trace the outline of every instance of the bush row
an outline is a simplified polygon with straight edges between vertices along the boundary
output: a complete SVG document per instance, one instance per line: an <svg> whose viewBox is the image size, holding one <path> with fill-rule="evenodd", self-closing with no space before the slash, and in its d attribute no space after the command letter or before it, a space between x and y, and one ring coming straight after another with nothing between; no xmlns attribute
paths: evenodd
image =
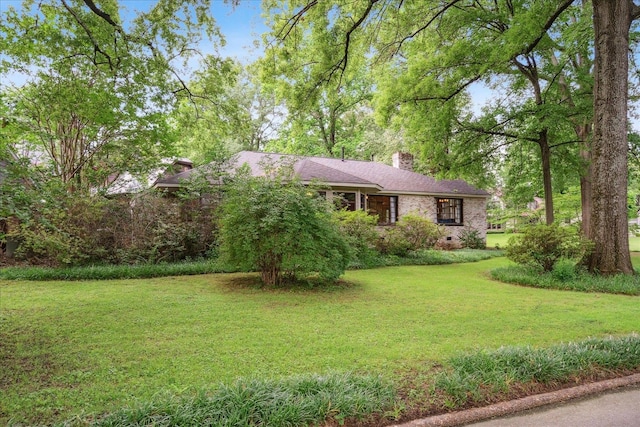
<svg viewBox="0 0 640 427"><path fill-rule="evenodd" d="M128 197L107 198L97 195L84 195L61 192L46 200L35 200L29 215L19 221L13 221L5 237L20 243L14 257L32 265L73 266L92 264L131 264L169 262L201 257L215 250L215 205L201 203L200 199L173 197L151 192Z"/></svg>

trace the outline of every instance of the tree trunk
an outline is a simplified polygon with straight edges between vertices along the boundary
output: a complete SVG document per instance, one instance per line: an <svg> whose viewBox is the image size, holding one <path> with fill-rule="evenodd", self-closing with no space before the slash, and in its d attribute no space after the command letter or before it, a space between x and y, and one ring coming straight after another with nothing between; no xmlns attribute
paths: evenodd
<svg viewBox="0 0 640 427"><path fill-rule="evenodd" d="M545 205L545 210L546 224L551 225L554 221L553 202L552 183L551 179L550 148L548 142L547 133L546 129L540 133L538 142L540 147L542 164L543 181L543 185Z"/></svg>
<svg viewBox="0 0 640 427"><path fill-rule="evenodd" d="M593 0L593 18L595 34L594 97L594 130L592 148L592 196L591 237L595 244L595 249L588 259L587 264L590 271L607 275L619 273L632 274L633 270L630 258L628 238L627 199L627 111L628 89L628 55L632 2L628 0Z"/></svg>
<svg viewBox="0 0 640 427"><path fill-rule="evenodd" d="M576 132L581 142L582 146L580 150L580 156L585 165L584 170L580 178L581 198L581 208L582 216L581 229L583 236L591 236L591 223L592 201L592 175L591 144L589 138L591 131L591 124L587 124L577 127Z"/></svg>

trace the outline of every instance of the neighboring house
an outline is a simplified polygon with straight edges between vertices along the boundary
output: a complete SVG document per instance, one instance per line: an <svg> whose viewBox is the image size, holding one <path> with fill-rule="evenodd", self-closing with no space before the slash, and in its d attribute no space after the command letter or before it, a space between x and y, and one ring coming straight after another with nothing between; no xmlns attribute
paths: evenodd
<svg viewBox="0 0 640 427"><path fill-rule="evenodd" d="M179 159L165 159L161 161L161 166L153 170L144 176L135 176L128 172L110 176L106 185L106 194L110 196L136 193L153 187L157 181L193 169L193 163L188 159L183 158Z"/></svg>
<svg viewBox="0 0 640 427"><path fill-rule="evenodd" d="M379 225L393 225L404 215L411 213L418 213L437 223L447 226L449 233L447 239L457 243L464 226L469 226L477 230L484 239L486 235L486 203L490 195L485 191L474 187L462 180L438 180L412 171L414 158L408 153L396 153L393 157L393 166L374 162L331 158L273 154L244 151L237 154L231 163L238 167L246 163L250 168L254 177L264 175L263 164L277 163L290 159L295 173L304 184L319 181L327 186L326 197L330 199L339 199L347 210L364 210L379 217ZM181 181L188 178L197 168L155 182L155 187L162 189L173 189L180 186Z"/></svg>

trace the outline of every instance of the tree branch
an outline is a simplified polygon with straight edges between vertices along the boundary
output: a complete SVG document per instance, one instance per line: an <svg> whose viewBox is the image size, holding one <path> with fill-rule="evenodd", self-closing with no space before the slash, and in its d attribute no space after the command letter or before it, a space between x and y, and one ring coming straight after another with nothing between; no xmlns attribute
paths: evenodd
<svg viewBox="0 0 640 427"><path fill-rule="evenodd" d="M288 37L293 29L297 24L303 17L307 11L308 11L313 7L317 5L317 0L313 0L310 2L292 17L288 19L276 36L278 39L284 40ZM284 35L282 34L288 26L288 29Z"/></svg>
<svg viewBox="0 0 640 427"><path fill-rule="evenodd" d="M553 15L548 19L543 27L541 32L539 36L530 43L525 49L514 56L514 58L519 55L526 55L532 52L556 20L575 0L563 0L563 1Z"/></svg>
<svg viewBox="0 0 640 427"><path fill-rule="evenodd" d="M112 59L109 54L103 51L100 47L89 28L86 25L80 18L76 12L67 4L66 0L61 0L62 3L66 10L71 14L78 24L82 27L86 34L90 39L94 49L94 52L98 52L104 56L107 60L109 65L110 70L114 70ZM95 65L99 65L97 61L94 57L93 62Z"/></svg>
<svg viewBox="0 0 640 427"><path fill-rule="evenodd" d="M631 4L631 19L634 20L640 18L640 6L636 4L631 0L629 0Z"/></svg>
<svg viewBox="0 0 640 427"><path fill-rule="evenodd" d="M412 102L424 101L437 100L448 101L457 95L469 86L480 79L481 75L478 74L470 79L470 80L464 83L447 96L420 97L409 99L402 101L403 103Z"/></svg>

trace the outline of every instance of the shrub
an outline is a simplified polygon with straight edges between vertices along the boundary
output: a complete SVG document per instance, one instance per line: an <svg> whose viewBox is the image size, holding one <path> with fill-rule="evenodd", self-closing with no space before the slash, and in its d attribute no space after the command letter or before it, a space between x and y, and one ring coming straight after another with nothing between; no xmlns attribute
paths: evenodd
<svg viewBox="0 0 640 427"><path fill-rule="evenodd" d="M469 226L465 226L461 232L459 238L464 248L473 249L486 249L486 241L480 236L480 232L476 229Z"/></svg>
<svg viewBox="0 0 640 427"><path fill-rule="evenodd" d="M193 396L165 396L114 412L96 420L92 425L103 426L138 426L165 425L170 426L187 425L191 426L212 425L221 427L242 426L292 426L315 425L342 425L348 418L363 419L375 413L380 413L392 405L396 398L396 391L390 383L376 376L347 373L331 373L326 375L308 375L277 380L261 379L239 379L233 384L220 386L217 390L208 393L203 391Z"/></svg>
<svg viewBox="0 0 640 427"><path fill-rule="evenodd" d="M569 227L561 227L553 223L553 225L536 225L525 228L521 234L510 238L506 251L506 257L519 264L534 267L546 272L552 271L556 262L562 258L573 259L581 258L593 247L590 242L579 235L576 229Z"/></svg>
<svg viewBox="0 0 640 427"><path fill-rule="evenodd" d="M577 268L575 262L570 260L559 260L554 266L551 272L552 277L556 280L560 282L567 282L573 280L577 277Z"/></svg>
<svg viewBox="0 0 640 427"><path fill-rule="evenodd" d="M376 248L381 254L402 257L406 257L411 248L411 244L410 243L403 234L400 229L393 227L383 230L377 243Z"/></svg>
<svg viewBox="0 0 640 427"><path fill-rule="evenodd" d="M20 243L15 257L36 265L73 266L100 263L122 263L127 264L171 262L204 256L215 242L215 207L196 205L193 199L183 199L151 192L139 194L132 198L127 196L109 199L101 196L61 191L51 191L32 201L30 216L26 216L17 227L12 227L10 237Z"/></svg>
<svg viewBox="0 0 640 427"><path fill-rule="evenodd" d="M361 265L369 265L377 258L376 246L380 237L380 233L376 230L377 220L377 216L370 215L363 211L352 211L340 210L333 213L342 234L346 239L352 251L353 261Z"/></svg>
<svg viewBox="0 0 640 427"><path fill-rule="evenodd" d="M404 257L411 251L416 251L424 249L431 249L435 246L439 239L446 235L446 231L444 227L436 224L424 217L417 214L406 214L396 223L395 227L389 227L384 229L378 242L377 249L383 254Z"/></svg>
<svg viewBox="0 0 640 427"><path fill-rule="evenodd" d="M430 249L434 247L438 240L446 235L445 228L432 222L428 219L418 214L411 213L403 216L396 225L396 227L409 244L410 250Z"/></svg>
<svg viewBox="0 0 640 427"><path fill-rule="evenodd" d="M225 262L242 269L260 271L263 283L270 286L282 285L285 279L301 279L316 273L324 280L333 281L343 274L350 260L350 252L346 240L342 237L336 224L332 219L330 204L319 198L313 188L305 186L294 177L291 168L282 167L273 169L273 174L269 176L252 177L247 169L241 169L229 186L222 208L220 253Z"/></svg>

